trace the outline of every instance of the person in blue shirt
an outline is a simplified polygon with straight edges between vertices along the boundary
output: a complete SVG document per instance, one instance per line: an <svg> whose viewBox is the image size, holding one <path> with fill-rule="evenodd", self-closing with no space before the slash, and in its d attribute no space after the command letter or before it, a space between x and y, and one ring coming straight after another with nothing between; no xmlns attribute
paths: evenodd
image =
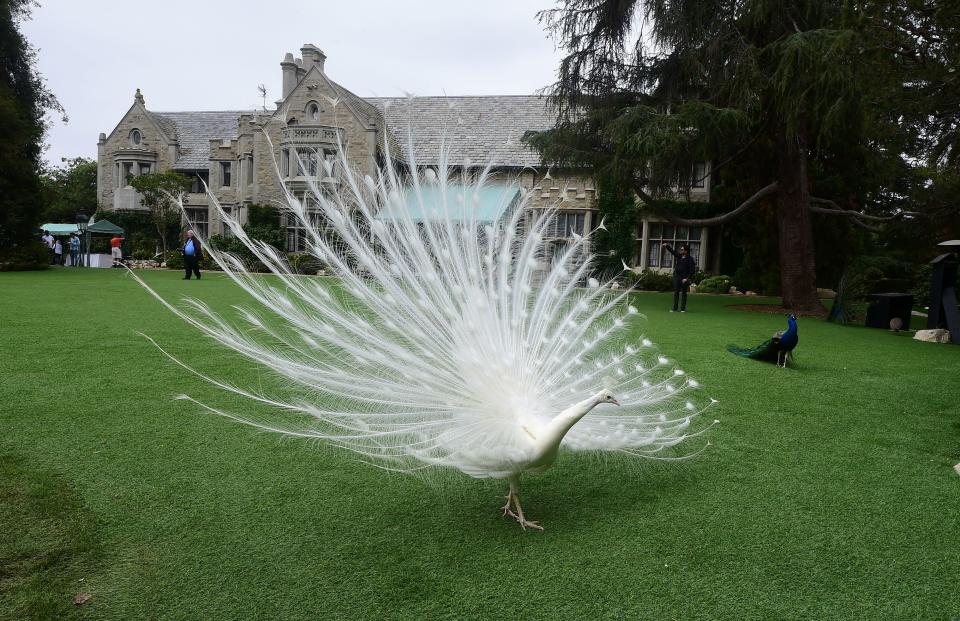
<svg viewBox="0 0 960 621"><path fill-rule="evenodd" d="M80 239L76 234L72 234L69 241L70 266L79 266L78 259L80 244Z"/></svg>
<svg viewBox="0 0 960 621"><path fill-rule="evenodd" d="M192 230L187 230L185 242L182 247L182 251L184 256L185 274L184 280L191 280L191 274L195 274L198 280L202 277L199 268L199 263L203 258L203 254L200 240L195 237Z"/></svg>

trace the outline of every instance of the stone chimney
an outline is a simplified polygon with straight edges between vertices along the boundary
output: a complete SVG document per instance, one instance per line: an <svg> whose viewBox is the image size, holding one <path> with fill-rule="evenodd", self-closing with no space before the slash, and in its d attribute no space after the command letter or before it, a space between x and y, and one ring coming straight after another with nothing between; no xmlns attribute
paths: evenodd
<svg viewBox="0 0 960 621"><path fill-rule="evenodd" d="M282 99L286 99L296 86L298 82L297 70L298 68L292 53L287 53L281 63L282 75Z"/></svg>
<svg viewBox="0 0 960 621"><path fill-rule="evenodd" d="M303 66L303 62L301 58L297 58L295 59L297 78L298 81L302 79L306 75L306 71Z"/></svg>
<svg viewBox="0 0 960 621"><path fill-rule="evenodd" d="M326 57L322 50L312 44L306 44L300 48L304 68L307 72L315 65L322 74L324 71L324 66Z"/></svg>

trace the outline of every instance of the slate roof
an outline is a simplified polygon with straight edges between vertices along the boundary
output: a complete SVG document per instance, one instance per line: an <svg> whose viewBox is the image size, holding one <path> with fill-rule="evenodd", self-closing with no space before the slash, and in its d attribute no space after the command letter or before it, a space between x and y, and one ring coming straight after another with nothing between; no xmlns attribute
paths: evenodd
<svg viewBox="0 0 960 621"><path fill-rule="evenodd" d="M180 156L172 169L179 170L207 169L209 165L209 141L232 139L238 136L239 118L241 114L251 114L253 111L199 111L195 112L150 112L151 116L171 138L175 137L179 140Z"/></svg>
<svg viewBox="0 0 960 621"><path fill-rule="evenodd" d="M407 142L408 128L412 130L414 138L414 154L417 165L437 165L441 140L444 140L450 151L450 164L457 164L469 157L474 165L492 164L504 167L535 167L541 165L539 155L521 142L522 135L529 130L544 130L554 126L555 116L544 97L530 95L514 96L450 96L371 98L365 99L383 112L388 127L401 144L405 161L410 159Z"/></svg>
<svg viewBox="0 0 960 621"><path fill-rule="evenodd" d="M438 165L441 140L449 148L451 164L460 164L468 157L474 165L492 164L502 167L536 167L541 165L539 155L522 143L521 138L526 131L550 129L553 125L555 117L542 96L453 96L360 98L338 84L330 81L345 103L365 121L377 124L381 130L385 125L391 136L391 148L401 150L401 159L410 162L412 155L419 166ZM172 168L176 170L206 169L209 165L209 141L237 138L240 114L252 114L254 111L199 111L195 112L148 112L153 119L169 137L179 140L181 155ZM408 129L412 130L414 138L413 153L409 153L407 142Z"/></svg>

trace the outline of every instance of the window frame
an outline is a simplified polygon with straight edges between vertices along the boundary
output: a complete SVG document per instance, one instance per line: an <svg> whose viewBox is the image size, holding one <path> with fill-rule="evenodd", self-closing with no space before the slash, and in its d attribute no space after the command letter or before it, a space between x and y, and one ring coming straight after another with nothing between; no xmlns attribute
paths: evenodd
<svg viewBox="0 0 960 621"><path fill-rule="evenodd" d="M220 188L227 188L232 187L232 162L224 161L220 161Z"/></svg>

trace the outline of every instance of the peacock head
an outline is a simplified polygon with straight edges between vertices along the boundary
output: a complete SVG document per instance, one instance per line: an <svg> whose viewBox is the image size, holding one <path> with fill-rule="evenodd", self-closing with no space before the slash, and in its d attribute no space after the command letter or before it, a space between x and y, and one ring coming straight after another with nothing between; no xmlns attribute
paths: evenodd
<svg viewBox="0 0 960 621"><path fill-rule="evenodd" d="M619 402L610 391L604 391L600 397L600 403L611 403L618 406L621 404Z"/></svg>

